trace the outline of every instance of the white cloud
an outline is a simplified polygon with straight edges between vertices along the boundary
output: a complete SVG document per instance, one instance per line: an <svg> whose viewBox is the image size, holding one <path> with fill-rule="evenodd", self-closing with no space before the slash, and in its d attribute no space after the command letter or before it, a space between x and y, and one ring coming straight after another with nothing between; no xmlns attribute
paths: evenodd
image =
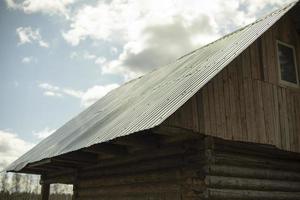
<svg viewBox="0 0 300 200"><path fill-rule="evenodd" d="M79 59L90 60L94 60L98 57L96 55L87 51L80 52L76 52L74 51L70 53L70 58L73 59Z"/></svg>
<svg viewBox="0 0 300 200"><path fill-rule="evenodd" d="M100 85L96 85L86 90L81 97L81 103L84 107L88 107L89 106L95 102L99 99L104 96L110 91L120 86L117 84L111 84L109 85L102 86Z"/></svg>
<svg viewBox="0 0 300 200"><path fill-rule="evenodd" d="M43 94L46 96L53 97L61 97L64 95L60 92L60 88L56 86L54 86L48 83L42 83L38 85L40 88L44 90Z"/></svg>
<svg viewBox="0 0 300 200"><path fill-rule="evenodd" d="M65 16L67 19L70 11L68 7L69 6L76 2L74 1L76 0L23 0L19 1L15 0L5 0L7 4L8 8L14 9L21 10L28 14L35 13L41 13L51 15L58 15Z"/></svg>
<svg viewBox="0 0 300 200"><path fill-rule="evenodd" d="M5 130L0 130L0 171L19 157L27 151L35 145L22 139L15 133Z"/></svg>
<svg viewBox="0 0 300 200"><path fill-rule="evenodd" d="M22 58L22 63L30 63L32 61L32 57L26 57Z"/></svg>
<svg viewBox="0 0 300 200"><path fill-rule="evenodd" d="M111 47L110 50L111 54L117 54L118 53L118 49L115 47Z"/></svg>
<svg viewBox="0 0 300 200"><path fill-rule="evenodd" d="M83 92L79 90L70 89L66 88L64 88L60 91L66 95L73 96L71 97L81 98L83 94Z"/></svg>
<svg viewBox="0 0 300 200"><path fill-rule="evenodd" d="M49 46L49 44L43 40L40 34L40 33L39 29L35 29L35 30L30 27L20 27L16 29L17 34L19 38L19 45L22 45L28 43L36 43L40 46L46 48L50 47Z"/></svg>
<svg viewBox="0 0 300 200"><path fill-rule="evenodd" d="M73 59L78 58L79 57L78 52L71 52L70 54L70 58Z"/></svg>
<svg viewBox="0 0 300 200"><path fill-rule="evenodd" d="M43 139L47 137L52 134L52 133L56 131L56 129L50 129L49 127L45 127L43 130L37 131L33 131L33 135L37 137L39 139Z"/></svg>
<svg viewBox="0 0 300 200"><path fill-rule="evenodd" d="M104 64L106 62L106 58L104 57L98 57L95 61L96 64Z"/></svg>
<svg viewBox="0 0 300 200"><path fill-rule="evenodd" d="M97 56L86 51L85 51L83 55L83 58L89 60L94 60Z"/></svg>
<svg viewBox="0 0 300 200"><path fill-rule="evenodd" d="M46 96L57 97L62 97L63 95L61 93L52 91L44 91L44 93L42 93Z"/></svg>
<svg viewBox="0 0 300 200"><path fill-rule="evenodd" d="M56 86L54 86L48 83L42 83L38 85L40 86L39 87L43 89L52 91L56 91L60 90L60 88Z"/></svg>
<svg viewBox="0 0 300 200"><path fill-rule="evenodd" d="M86 107L87 107L105 95L110 91L118 87L120 85L116 84L100 85L96 85L84 91L80 90L76 90L68 88L61 88L57 86L54 86L48 83L42 83L38 85L42 90L43 88L43 93L45 96L58 97L68 96L79 99L81 103L81 106Z"/></svg>
<svg viewBox="0 0 300 200"><path fill-rule="evenodd" d="M206 1L204 0L166 0L162 1L158 0L142 0L138 1L132 0L115 0L111 1L100 1L95 5L85 5L76 10L70 18L70 25L69 29L63 32L63 38L72 45L77 45L86 39L106 41L123 46L118 58L107 62L103 70L104 73L115 73L123 75L129 78L143 74L153 68L167 63L179 57L183 54L201 46L239 27L247 24L257 18L257 16L269 11L275 7L287 1L275 0L227 0L229 1L217 0ZM110 52L113 54L114 50Z"/></svg>
<svg viewBox="0 0 300 200"><path fill-rule="evenodd" d="M25 64L34 63L32 62L36 63L37 61L38 60L34 57L30 56L28 57L23 57L21 61L21 62Z"/></svg>

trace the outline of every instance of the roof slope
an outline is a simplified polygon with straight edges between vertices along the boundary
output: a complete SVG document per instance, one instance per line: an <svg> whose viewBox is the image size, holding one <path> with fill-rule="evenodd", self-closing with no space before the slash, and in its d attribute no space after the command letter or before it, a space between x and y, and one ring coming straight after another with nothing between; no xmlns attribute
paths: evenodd
<svg viewBox="0 0 300 200"><path fill-rule="evenodd" d="M182 57L173 63L160 68L132 81L131 81L112 91L60 128L54 133L45 139L9 166L6 171L19 171L29 163L59 155L86 147L140 131L152 128L160 124L180 107L210 80L280 18L298 2L293 2L259 20L212 43L194 51Z"/></svg>

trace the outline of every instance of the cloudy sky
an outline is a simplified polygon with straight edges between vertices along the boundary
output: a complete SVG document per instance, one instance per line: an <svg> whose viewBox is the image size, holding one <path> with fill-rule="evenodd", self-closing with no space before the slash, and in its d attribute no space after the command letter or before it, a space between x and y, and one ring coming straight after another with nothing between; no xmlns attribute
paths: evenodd
<svg viewBox="0 0 300 200"><path fill-rule="evenodd" d="M141 75L157 67L172 61L180 56L244 25L288 2L283 0L162 0L92 0L88 1L78 0L0 0L0 90L1 94L0 103L0 169L58 128L81 111L111 90L131 79Z"/></svg>

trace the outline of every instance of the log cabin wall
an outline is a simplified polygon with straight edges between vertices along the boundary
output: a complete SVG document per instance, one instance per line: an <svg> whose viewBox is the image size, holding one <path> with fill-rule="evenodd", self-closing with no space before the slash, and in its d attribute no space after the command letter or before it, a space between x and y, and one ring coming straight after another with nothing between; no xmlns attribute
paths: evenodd
<svg viewBox="0 0 300 200"><path fill-rule="evenodd" d="M164 125L182 127L209 135L231 140L252 142L275 145L279 148L290 151L300 152L300 89L285 86L280 83L279 78L276 39L295 46L298 68L299 73L300 55L300 42L299 35L295 29L295 25L291 16L288 14L275 24L257 40L206 85L184 105L164 122Z"/></svg>
<svg viewBox="0 0 300 200"><path fill-rule="evenodd" d="M291 152L283 151L271 146L258 144L225 140L209 136L204 136L199 135L192 140L178 141L174 143L170 143L154 148L146 148L133 152L128 155L124 156L101 160L97 164L83 168L77 171L76 179L74 183L74 200L195 200L230 200L234 199L245 200L253 199L270 200L299 200L300 194L300 154ZM180 133L187 132L178 129Z"/></svg>
<svg viewBox="0 0 300 200"><path fill-rule="evenodd" d="M190 142L182 142L175 144L171 144L151 149L140 150L127 156L120 157L101 161L95 166L78 171L77 181L74 184L74 199L77 200L120 200L136 200L171 200L192 199L203 193L204 187L203 167L205 162L203 140L194 140Z"/></svg>
<svg viewBox="0 0 300 200"><path fill-rule="evenodd" d="M300 158L298 153L294 153L283 151L268 145L261 145L252 143L248 143L224 140L212 138L212 144L210 149L205 149L211 153L207 154L209 162L205 166L205 184L206 188L201 199L226 200L231 200L235 199L242 200L256 199L265 200L298 200L300 197Z"/></svg>

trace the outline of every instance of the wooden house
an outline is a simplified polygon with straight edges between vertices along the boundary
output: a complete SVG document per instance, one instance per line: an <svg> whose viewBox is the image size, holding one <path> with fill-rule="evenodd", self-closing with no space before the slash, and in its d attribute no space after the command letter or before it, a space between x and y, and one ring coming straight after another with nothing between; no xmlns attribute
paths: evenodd
<svg viewBox="0 0 300 200"><path fill-rule="evenodd" d="M74 185L74 200L190 200L194 199L233 200L300 200L300 89L299 85L300 57L300 5L297 1L287 5L244 27L188 54L170 64L157 69L112 91L59 129L9 166L6 171L41 174L43 200L49 199L49 185L53 183L65 183Z"/></svg>

